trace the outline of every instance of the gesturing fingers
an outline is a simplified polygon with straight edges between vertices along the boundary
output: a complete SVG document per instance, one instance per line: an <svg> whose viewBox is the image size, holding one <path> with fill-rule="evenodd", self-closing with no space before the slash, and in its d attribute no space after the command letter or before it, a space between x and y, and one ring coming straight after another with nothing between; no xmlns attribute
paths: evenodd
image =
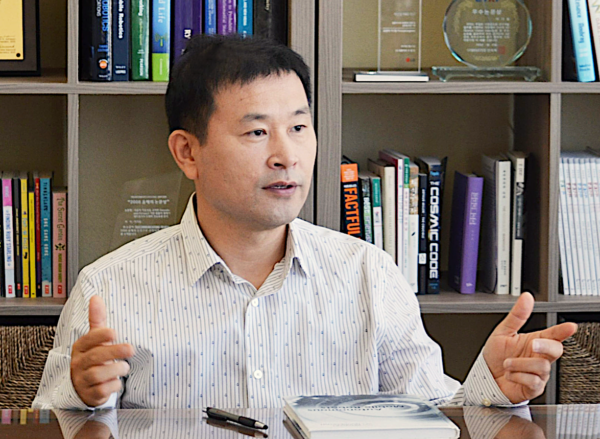
<svg viewBox="0 0 600 439"><path fill-rule="evenodd" d="M81 378L89 388L97 385L111 381L127 375L129 372L130 368L129 364L123 361L118 361L99 366L95 366L88 369L81 373Z"/></svg>
<svg viewBox="0 0 600 439"><path fill-rule="evenodd" d="M538 357L532 358L510 358L505 360L503 365L506 372L515 373L521 373L534 374L540 376L545 381L548 379L551 368L551 362L544 358Z"/></svg>
<svg viewBox="0 0 600 439"><path fill-rule="evenodd" d="M548 328L544 330L539 333L541 338L555 340L561 342L574 334L577 330L577 324L571 322L567 322Z"/></svg>
<svg viewBox="0 0 600 439"><path fill-rule="evenodd" d="M79 338L73 345L73 350L78 352L83 353L100 345L107 344L113 342L116 338L116 334L114 330L110 328L100 328L92 330L87 334Z"/></svg>
<svg viewBox="0 0 600 439"><path fill-rule="evenodd" d="M539 375L521 372L505 372L505 379L514 383L520 385L526 389L525 395L529 399L536 397L542 394L544 390L547 380L542 379Z"/></svg>
<svg viewBox="0 0 600 439"><path fill-rule="evenodd" d="M546 358L552 362L555 361L562 356L563 350L563 346L561 342L556 340L540 338L532 340L532 351Z"/></svg>
<svg viewBox="0 0 600 439"><path fill-rule="evenodd" d="M115 345L98 346L86 352L86 355L81 356L77 365L80 370L86 370L96 366L102 365L115 360L120 360L129 358L133 356L133 347L129 344L119 344Z"/></svg>

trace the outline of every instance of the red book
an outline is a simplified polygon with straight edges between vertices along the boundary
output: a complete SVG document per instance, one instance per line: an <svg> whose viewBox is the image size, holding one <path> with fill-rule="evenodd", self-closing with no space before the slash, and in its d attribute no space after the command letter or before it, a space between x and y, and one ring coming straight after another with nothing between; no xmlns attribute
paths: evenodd
<svg viewBox="0 0 600 439"><path fill-rule="evenodd" d="M53 232L52 247L53 265L52 263L53 275L52 277L53 281L53 297L57 298L66 298L67 238L67 192L65 188L55 189L52 194L53 199L52 208L52 228Z"/></svg>

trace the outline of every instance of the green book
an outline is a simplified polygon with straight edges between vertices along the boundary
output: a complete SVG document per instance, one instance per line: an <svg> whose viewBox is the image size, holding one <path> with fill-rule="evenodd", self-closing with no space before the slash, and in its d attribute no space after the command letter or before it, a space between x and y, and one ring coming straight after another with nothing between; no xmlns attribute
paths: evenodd
<svg viewBox="0 0 600 439"><path fill-rule="evenodd" d="M149 14L150 0L132 0L131 7L131 74L133 80L150 80L149 70L150 58L149 59L150 47L150 19Z"/></svg>

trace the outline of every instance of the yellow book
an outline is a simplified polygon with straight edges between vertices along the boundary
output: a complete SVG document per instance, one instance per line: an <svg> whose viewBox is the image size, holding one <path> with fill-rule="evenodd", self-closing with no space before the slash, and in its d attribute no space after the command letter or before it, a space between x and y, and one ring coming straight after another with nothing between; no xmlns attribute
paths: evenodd
<svg viewBox="0 0 600 439"><path fill-rule="evenodd" d="M28 201L29 213L28 217L29 221L29 247L33 252L29 260L30 286L31 286L30 293L30 298L36 298L37 294L36 289L36 260L35 253L36 249L35 240L35 196L33 191L28 191Z"/></svg>
<svg viewBox="0 0 600 439"><path fill-rule="evenodd" d="M28 204L28 181L27 172L22 172L19 174L21 194L21 225L22 223L21 232L22 261L23 273L23 298L30 298L30 277L29 273L30 269L29 235Z"/></svg>
<svg viewBox="0 0 600 439"><path fill-rule="evenodd" d="M24 48L23 7L23 0L4 0L0 2L0 60L7 61L19 61L23 60Z"/></svg>

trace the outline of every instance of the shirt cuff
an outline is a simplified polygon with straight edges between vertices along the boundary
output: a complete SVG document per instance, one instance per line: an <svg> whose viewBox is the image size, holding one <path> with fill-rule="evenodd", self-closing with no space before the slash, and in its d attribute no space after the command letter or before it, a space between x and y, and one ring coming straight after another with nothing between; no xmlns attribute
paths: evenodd
<svg viewBox="0 0 600 439"><path fill-rule="evenodd" d="M118 393L113 393L105 403L97 407L91 407L86 405L81 399L74 387L69 373L69 376L65 377L57 388L53 400L53 407L57 409L72 409L85 410L108 409L115 408L117 403Z"/></svg>
<svg viewBox="0 0 600 439"><path fill-rule="evenodd" d="M529 401L525 401L518 404L513 404L503 393L496 382L481 352L477 358L466 379L463 386L465 395L465 405L501 406L504 407L517 407L522 405L526 405Z"/></svg>

